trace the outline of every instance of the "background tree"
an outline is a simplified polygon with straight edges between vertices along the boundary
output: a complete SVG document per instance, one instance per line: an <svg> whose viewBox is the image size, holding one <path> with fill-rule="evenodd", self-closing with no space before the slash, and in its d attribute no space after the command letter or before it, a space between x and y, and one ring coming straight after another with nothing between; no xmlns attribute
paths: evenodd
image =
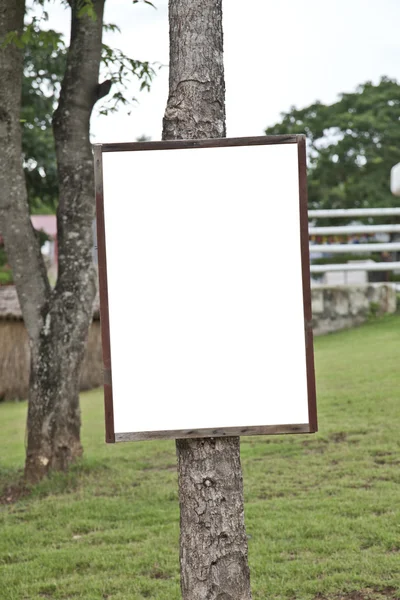
<svg viewBox="0 0 400 600"><path fill-rule="evenodd" d="M396 81L383 77L378 85L368 82L361 85L352 93L341 94L339 100L333 104L327 105L317 102L303 109L292 108L288 113L282 113L282 121L264 130L267 134L305 133L307 137L309 169L308 176L310 208L317 209L385 207L395 206L397 200L391 194L389 186L391 167L400 161L400 86ZM339 220L335 218L335 223L340 224ZM324 218L324 225L329 222Z"/></svg>
<svg viewBox="0 0 400 600"><path fill-rule="evenodd" d="M181 533L180 540L181 587L183 600L247 600L251 598L250 579L247 557L247 540L244 523L243 486L240 458L240 437L223 438L185 439L176 441L178 464ZM163 123L163 140L225 137L225 89L223 59L222 11L221 0L205 0L199 4L190 0L169 0L170 52L169 95Z"/></svg>
<svg viewBox="0 0 400 600"><path fill-rule="evenodd" d="M30 214L54 214L57 206L58 196L57 170L52 129L52 116L55 109L65 67L66 48L61 34L51 30L42 32L37 21L32 21L29 28L25 28L25 41L20 44L24 56L23 63L22 95L21 112L23 167L25 175ZM9 266L2 239L0 237L0 284L13 283L13 274ZM41 246L47 238L42 232L40 238Z"/></svg>
<svg viewBox="0 0 400 600"><path fill-rule="evenodd" d="M23 68L21 116L22 126L22 147L28 198L31 213L35 214L42 213L47 214L55 213L58 200L58 188L57 169L52 128L52 117L57 104L66 63L66 55L67 49L61 34L53 30L44 30L40 27L41 23L35 20L29 25L29 34L23 46L24 59Z"/></svg>
<svg viewBox="0 0 400 600"><path fill-rule="evenodd" d="M23 45L24 59L24 69L23 73L21 119L23 125L22 134L22 146L29 204L31 213L55 213L58 202L58 188L57 169L52 122L54 112L57 107L66 64L67 47L62 34L51 29L44 29L48 16L44 10L42 15L31 17L24 33L25 37ZM133 59L118 49L102 43L100 68L109 83L113 84L108 101L102 102L99 112L104 115L117 111L121 104L125 105L137 101L127 94L127 84L133 77L141 81L141 89L149 90L154 71L152 66L146 61L140 61ZM114 24L103 24L103 31L120 32L119 28ZM87 3L86 13L90 7Z"/></svg>
<svg viewBox="0 0 400 600"><path fill-rule="evenodd" d="M21 157L21 135L20 116L23 55L20 44L12 43L12 39L22 35L25 6L24 0L8 0L0 3L0 77L7 85L0 85L0 228L6 247L9 260L13 268L15 280L20 292L19 298L26 322L30 324L30 334L34 339L38 334L41 319L40 310L35 301L38 296L43 297L50 293L39 245L32 227L27 209L27 195Z"/></svg>
<svg viewBox="0 0 400 600"><path fill-rule="evenodd" d="M94 216L94 194L93 161L89 135L90 118L95 103L109 92L113 80L122 82L128 68L137 69L136 74L143 79L145 88L151 78L151 69L148 64L130 60L120 52L118 67L111 61L116 54L102 44L104 0L68 0L71 11L71 39L69 48L57 55L57 72L46 58L46 41L52 41L55 51L60 50L60 38L49 32L36 31L38 22L34 20L24 29L25 0L3 0L0 9L0 77L8 84L0 89L0 226L30 341L31 360L25 474L28 482L38 481L52 469L65 470L82 452L80 436L79 385L80 369L92 313L92 305L96 288L95 273L92 262L92 223ZM24 49L31 41L31 50L25 53L25 74L31 77L31 88L24 91L28 98L24 120L25 142L24 161L28 182L47 183L40 189L52 190L45 201L52 201L54 188L58 185L57 220L59 255L57 282L54 289L50 288L38 240L30 221L28 198L22 164L21 125L21 99ZM57 174L52 159L49 123L52 122L56 149ZM101 58L112 76L103 83L98 83ZM37 151L30 133L36 137L42 152ZM54 93L60 89L56 112ZM60 88L61 62L65 60ZM34 205L37 194L33 193L31 199ZM31 102L39 111L30 110Z"/></svg>

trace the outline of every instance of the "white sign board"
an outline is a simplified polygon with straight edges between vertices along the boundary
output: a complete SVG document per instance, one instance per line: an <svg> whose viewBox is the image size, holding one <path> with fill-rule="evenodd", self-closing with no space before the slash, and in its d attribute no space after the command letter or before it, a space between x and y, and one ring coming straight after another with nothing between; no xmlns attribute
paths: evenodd
<svg viewBox="0 0 400 600"><path fill-rule="evenodd" d="M316 431L316 419L308 261L308 245L304 139L300 136L277 136L262 138L96 145L96 179L101 311L105 373L107 441L146 439Z"/></svg>

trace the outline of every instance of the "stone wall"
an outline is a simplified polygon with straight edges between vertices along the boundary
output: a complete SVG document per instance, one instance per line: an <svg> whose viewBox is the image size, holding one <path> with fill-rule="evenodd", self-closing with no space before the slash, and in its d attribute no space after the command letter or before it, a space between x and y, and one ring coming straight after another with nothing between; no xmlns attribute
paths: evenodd
<svg viewBox="0 0 400 600"><path fill-rule="evenodd" d="M372 315L382 315L386 313L394 313L396 309L396 292L392 284L371 284L356 286L317 286L311 288L312 298L313 327L314 335L320 335L356 326L362 324Z"/></svg>

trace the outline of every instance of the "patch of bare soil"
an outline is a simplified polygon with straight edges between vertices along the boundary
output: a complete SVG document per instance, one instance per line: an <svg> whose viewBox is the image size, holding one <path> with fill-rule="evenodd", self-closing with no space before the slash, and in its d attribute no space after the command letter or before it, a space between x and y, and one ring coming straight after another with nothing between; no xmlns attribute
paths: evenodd
<svg viewBox="0 0 400 600"><path fill-rule="evenodd" d="M388 587L380 589L366 589L358 591L354 591L349 593L329 595L317 594L314 600L399 600L400 596L396 589L392 587Z"/></svg>
<svg viewBox="0 0 400 600"><path fill-rule="evenodd" d="M7 486L0 490L0 505L8 505L12 504L16 502L27 495L28 495L29 491L22 480L14 484Z"/></svg>

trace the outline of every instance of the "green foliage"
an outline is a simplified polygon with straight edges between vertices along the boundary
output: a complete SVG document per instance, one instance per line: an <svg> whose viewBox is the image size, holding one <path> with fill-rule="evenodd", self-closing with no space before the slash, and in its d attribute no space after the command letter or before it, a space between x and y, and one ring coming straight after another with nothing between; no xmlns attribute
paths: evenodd
<svg viewBox="0 0 400 600"><path fill-rule="evenodd" d="M27 20L23 32L20 36L14 31L10 32L3 42L3 46L11 43L24 50L24 69L23 73L21 114L23 159L30 209L31 213L54 213L58 195L57 172L55 159L54 142L51 127L52 115L56 106L66 62L66 48L61 34L50 29L44 29L43 24L48 18L47 12L43 10L41 16L32 15L28 9ZM37 0L37 4L44 5L45 1Z"/></svg>
<svg viewBox="0 0 400 600"><path fill-rule="evenodd" d="M32 213L54 213L57 205L58 192L57 169L52 128L52 116L56 107L66 63L66 48L61 34L52 30L42 30L40 21L34 20L25 29L29 32L24 49L24 74L22 90L22 108L21 112L24 165L30 207Z"/></svg>
<svg viewBox="0 0 400 600"><path fill-rule="evenodd" d="M0 267L0 285L12 284L13 282L13 277L11 269L7 267Z"/></svg>
<svg viewBox="0 0 400 600"><path fill-rule="evenodd" d="M21 117L23 144L24 168L27 183L28 197L31 213L38 214L54 213L57 207L58 195L57 169L52 128L52 119L58 100L66 65L67 47L61 34L43 27L49 15L43 10L41 16L28 16L28 21L20 38L12 31L5 43L15 43L24 50L24 70ZM134 60L121 51L104 44L102 52L102 73L113 85L110 98L103 100L99 112L104 115L117 111L120 105L133 104L137 100L126 96L127 84L133 77L141 82L140 89L149 91L155 72L150 62ZM79 9L80 17L96 18L92 0L82 0ZM104 29L108 31L119 32L119 28L114 24L105 24ZM37 4L44 6L46 0L37 0Z"/></svg>
<svg viewBox="0 0 400 600"><path fill-rule="evenodd" d="M13 273L7 262L7 257L5 260L4 264L1 264L1 257L0 260L0 285L10 284L14 283ZM38 231L40 232L36 232L39 238L41 248L45 242L50 239L43 231ZM48 214L48 210L43 214Z"/></svg>
<svg viewBox="0 0 400 600"><path fill-rule="evenodd" d="M327 600L391 600L399 597L400 585L398 498L400 481L398 424L400 417L398 382L400 316L389 316L352 330L315 339L319 421L319 434L242 437L241 446L245 496L245 512L254 600L312 600L316 598ZM139 600L145 598L179 600L179 516L175 448L173 440L109 445L104 444L104 415L100 390L82 394L84 459L66 475L59 474L45 481L16 503L0 507L0 598L39 600L43 597L85 599ZM0 416L3 434L0 438L0 481L9 485L23 465L26 410L25 403L1 403ZM11 487L4 497L6 502L14 493Z"/></svg>
<svg viewBox="0 0 400 600"><path fill-rule="evenodd" d="M103 44L102 51L102 63L104 75L113 83L113 93L109 99L105 99L99 111L103 116L117 111L120 105L132 105L138 100L134 97L130 98L126 96L127 85L133 77L141 82L140 91L150 91L151 83L155 75L155 71L152 65L146 61L139 61L128 57L125 53L118 49ZM109 23L106 27L113 30L118 30L117 26Z"/></svg>
<svg viewBox="0 0 400 600"><path fill-rule="evenodd" d="M0 285L4 285L7 284L12 283L13 279L12 272L7 263L7 257L4 248L0 240Z"/></svg>
<svg viewBox="0 0 400 600"><path fill-rule="evenodd" d="M80 18L87 17L96 20L97 18L93 4L92 0L78 0L78 11L77 16Z"/></svg>
<svg viewBox="0 0 400 600"><path fill-rule="evenodd" d="M2 267L7 263L7 259L3 244L0 241L0 267Z"/></svg>
<svg viewBox="0 0 400 600"><path fill-rule="evenodd" d="M325 105L319 102L302 109L293 108L287 113L282 113L282 121L265 130L265 134L306 134L308 143L309 179L309 198L310 208L317 209L387 207L396 205L397 201L390 192L390 168L400 161L400 86L396 81L383 77L378 85L374 85L370 82L360 85L355 92L342 94L337 102L331 105ZM324 219L323 224L329 224L328 220ZM340 219L335 219L336 224L340 224Z"/></svg>
<svg viewBox="0 0 400 600"><path fill-rule="evenodd" d="M43 230L38 230L37 232L36 230L36 235L39 240L40 246L41 248L45 243L46 242L51 240L50 236L46 234Z"/></svg>
<svg viewBox="0 0 400 600"><path fill-rule="evenodd" d="M10 284L13 283L13 276L12 271L8 264L7 256L1 238L0 239L0 285ZM42 247L44 243L50 239L48 235L43 231L37 231L36 234L39 240L40 246Z"/></svg>
<svg viewBox="0 0 400 600"><path fill-rule="evenodd" d="M332 254L332 256L313 259L313 264L319 265L326 264L341 264L349 262L347 261L360 260L373 260L377 262L381 262L382 258L381 253L372 253L358 254L346 253L344 248L343 254ZM327 245L326 253L330 252L329 251L329 245ZM312 245L311 248L311 253L312 251Z"/></svg>
<svg viewBox="0 0 400 600"><path fill-rule="evenodd" d="M369 317L370 319L374 319L378 317L379 315L379 311L380 307L379 303L375 302L370 302L369 307Z"/></svg>

